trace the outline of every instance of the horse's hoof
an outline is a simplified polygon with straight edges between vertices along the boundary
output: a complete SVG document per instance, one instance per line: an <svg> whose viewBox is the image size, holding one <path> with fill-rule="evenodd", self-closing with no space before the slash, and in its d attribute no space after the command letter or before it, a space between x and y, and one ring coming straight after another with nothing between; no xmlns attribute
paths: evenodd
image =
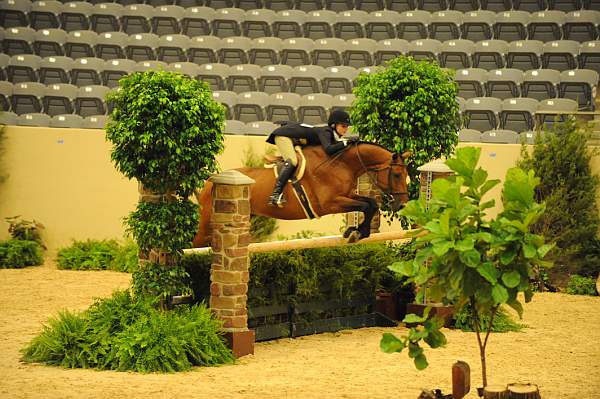
<svg viewBox="0 0 600 399"><path fill-rule="evenodd" d="M348 238L353 232L357 232L357 228L355 227L348 227L344 232L342 236L344 237L342 238Z"/></svg>
<svg viewBox="0 0 600 399"><path fill-rule="evenodd" d="M355 230L351 232L347 238L347 243L352 243L356 242L361 238L360 233L356 230Z"/></svg>

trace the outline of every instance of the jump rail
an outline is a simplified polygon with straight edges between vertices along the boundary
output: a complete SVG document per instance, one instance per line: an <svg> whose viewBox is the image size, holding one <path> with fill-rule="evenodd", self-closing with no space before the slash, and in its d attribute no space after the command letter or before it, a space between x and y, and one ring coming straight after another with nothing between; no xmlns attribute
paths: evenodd
<svg viewBox="0 0 600 399"><path fill-rule="evenodd" d="M347 240L340 235L318 237L306 239L295 239L289 240L254 243L248 244L248 252L253 253L314 248L331 247L348 245L372 243L377 242L393 240L402 240L409 239L414 236L415 229L408 230L377 233L373 233L368 237L352 243L348 243ZM184 254L197 253L205 253L211 250L210 246L203 248L199 248L183 249Z"/></svg>

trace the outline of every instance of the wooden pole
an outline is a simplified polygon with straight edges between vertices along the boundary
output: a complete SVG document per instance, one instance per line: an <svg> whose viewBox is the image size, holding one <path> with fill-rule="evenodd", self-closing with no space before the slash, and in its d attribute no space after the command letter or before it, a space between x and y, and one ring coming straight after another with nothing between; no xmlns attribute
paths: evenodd
<svg viewBox="0 0 600 399"><path fill-rule="evenodd" d="M364 244L377 242L395 240L403 240L410 239L409 234L416 230L405 230L403 231L397 231L371 234L370 237L362 239L353 243L348 243L346 239L339 235L318 237L307 239L296 239L281 241L276 241L256 243L250 243L247 250L252 253L278 251L328 247L342 246L347 245ZM210 248L192 248L183 250L184 254L197 253L204 253L210 251Z"/></svg>
<svg viewBox="0 0 600 399"><path fill-rule="evenodd" d="M511 399L541 399L537 385L533 384L527 384L515 383L508 385L508 390L510 394L509 397Z"/></svg>

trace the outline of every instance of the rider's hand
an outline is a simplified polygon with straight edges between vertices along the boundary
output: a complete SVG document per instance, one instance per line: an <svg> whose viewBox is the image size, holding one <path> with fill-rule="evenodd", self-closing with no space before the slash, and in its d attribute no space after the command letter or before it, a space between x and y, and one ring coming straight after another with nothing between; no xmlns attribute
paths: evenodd
<svg viewBox="0 0 600 399"><path fill-rule="evenodd" d="M357 136L351 136L353 137L348 137L346 140L348 144L357 143L359 141L359 137Z"/></svg>

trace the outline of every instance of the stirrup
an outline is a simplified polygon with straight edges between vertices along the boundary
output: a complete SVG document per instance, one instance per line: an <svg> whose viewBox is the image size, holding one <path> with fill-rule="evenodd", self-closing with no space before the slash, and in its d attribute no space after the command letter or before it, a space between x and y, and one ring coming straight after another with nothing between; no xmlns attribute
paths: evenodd
<svg viewBox="0 0 600 399"><path fill-rule="evenodd" d="M286 201L282 192L277 196L271 195L270 199L269 197L268 205L274 206L282 208L286 202Z"/></svg>

